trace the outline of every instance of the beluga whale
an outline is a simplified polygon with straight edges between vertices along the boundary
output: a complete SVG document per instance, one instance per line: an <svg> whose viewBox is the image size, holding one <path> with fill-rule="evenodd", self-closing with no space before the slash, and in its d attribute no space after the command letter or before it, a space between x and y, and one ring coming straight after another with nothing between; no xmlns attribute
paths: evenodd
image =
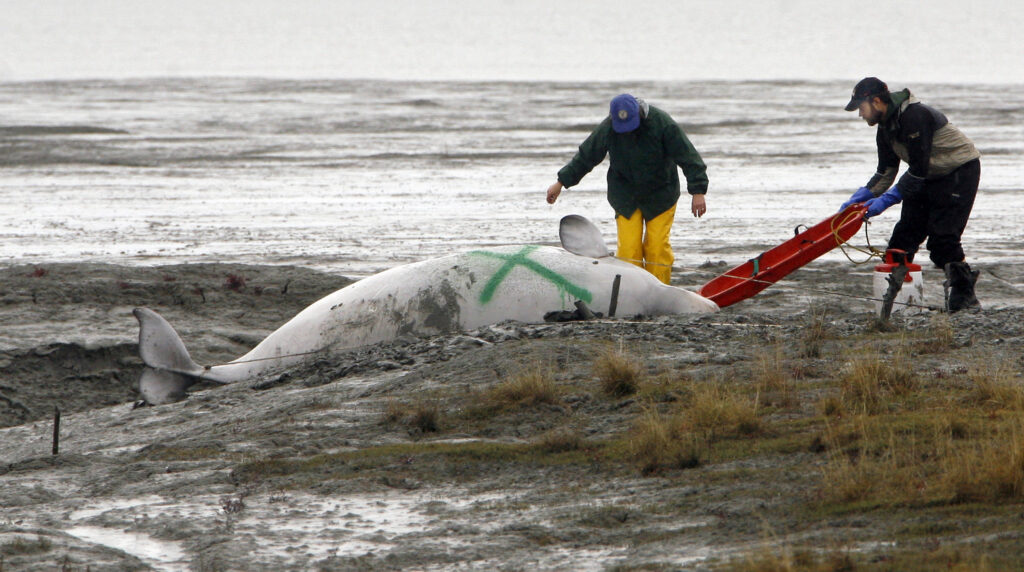
<svg viewBox="0 0 1024 572"><path fill-rule="evenodd" d="M200 381L228 383L261 378L310 362L328 353L391 341L403 335L428 336L467 331L508 320L539 324L556 313L584 309L610 316L661 315L717 312L717 304L695 292L664 284L644 269L611 256L595 226L584 218L572 214L561 222L560 237L564 248L538 245L515 245L473 250L399 266L359 280L312 303L242 356L227 363L203 367L192 360L183 341L169 323L151 308L135 308L134 314L140 324L139 353L146 366L138 385L144 401L153 405L183 399L189 387Z"/></svg>

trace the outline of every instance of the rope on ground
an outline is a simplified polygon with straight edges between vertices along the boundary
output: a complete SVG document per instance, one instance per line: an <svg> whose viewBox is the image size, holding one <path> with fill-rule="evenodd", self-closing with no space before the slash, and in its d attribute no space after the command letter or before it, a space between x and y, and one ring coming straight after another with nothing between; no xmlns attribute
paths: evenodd
<svg viewBox="0 0 1024 572"><path fill-rule="evenodd" d="M326 348L315 350L289 354L285 354L263 358L255 358L244 360L236 360L229 363L233 364L252 363L256 362L278 360L286 358L296 357L316 354L325 352ZM207 365L202 367L206 370L210 370L213 366Z"/></svg>
<svg viewBox="0 0 1024 572"><path fill-rule="evenodd" d="M613 254L612 258L626 262L632 263L641 267L644 268L648 266L655 266L673 268L673 264L668 264L651 262L644 260L615 256Z"/></svg>

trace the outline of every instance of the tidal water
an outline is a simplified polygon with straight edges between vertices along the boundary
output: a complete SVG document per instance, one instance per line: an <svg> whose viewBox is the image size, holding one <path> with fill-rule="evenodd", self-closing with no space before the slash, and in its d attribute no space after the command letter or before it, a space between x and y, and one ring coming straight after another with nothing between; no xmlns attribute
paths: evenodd
<svg viewBox="0 0 1024 572"><path fill-rule="evenodd" d="M812 225L830 215L875 169L874 129L843 109L851 87L845 83L757 81L600 83L508 82L293 81L250 79L142 79L0 83L0 263L38 265L61 261L89 261L136 265L199 262L298 264L358 278L399 264L481 246L516 243L557 244L559 218L576 213L592 219L614 247L613 214L604 197L606 161L552 206L544 202L544 191L606 111L608 99L628 91L669 112L682 126L706 161L711 183L706 217L691 218L685 194L671 236L679 270L718 260L737 264L789 238L797 225ZM1017 85L908 85L919 98L945 112L976 144L983 155L981 189L964 240L969 259L991 264L1024 258L1024 93ZM899 213L895 207L871 223L851 242L883 246ZM823 258L844 260L838 250Z"/></svg>

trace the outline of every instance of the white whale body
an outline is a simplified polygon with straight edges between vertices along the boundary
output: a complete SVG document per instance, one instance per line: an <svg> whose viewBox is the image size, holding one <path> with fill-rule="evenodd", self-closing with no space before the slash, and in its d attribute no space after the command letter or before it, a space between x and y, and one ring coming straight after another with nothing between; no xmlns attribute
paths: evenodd
<svg viewBox="0 0 1024 572"><path fill-rule="evenodd" d="M717 312L717 304L691 291L662 284L652 274L632 264L609 257L596 258L577 255L552 246L506 246L471 251L400 266L360 280L311 304L246 354L229 363L205 367L196 364L173 328L157 312L141 307L134 312L140 324L140 355L148 367L139 384L145 400L154 404L183 398L186 388L200 379L223 383L251 379L311 361L324 352L358 347L393 340L403 334L425 336L464 331L510 319L532 324L544 321L546 313L575 310L580 300L592 311L619 316Z"/></svg>

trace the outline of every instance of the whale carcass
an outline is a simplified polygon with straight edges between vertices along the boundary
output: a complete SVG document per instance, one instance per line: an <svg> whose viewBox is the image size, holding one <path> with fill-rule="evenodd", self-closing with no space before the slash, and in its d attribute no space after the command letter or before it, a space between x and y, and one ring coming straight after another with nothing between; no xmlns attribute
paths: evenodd
<svg viewBox="0 0 1024 572"><path fill-rule="evenodd" d="M404 265L370 276L328 295L303 310L244 355L226 364L203 367L194 362L174 329L155 311L140 307L133 311L140 324L139 352L147 367L139 386L145 400L154 404L180 399L188 387L201 379L226 383L255 378L315 359L319 354L389 341L405 334L424 336L466 331L507 320L538 324L548 313L573 310L579 300L595 311L622 316L717 312L717 304L691 291L666 285L638 266L607 256L597 258L574 254L558 247L529 245L480 249Z"/></svg>

